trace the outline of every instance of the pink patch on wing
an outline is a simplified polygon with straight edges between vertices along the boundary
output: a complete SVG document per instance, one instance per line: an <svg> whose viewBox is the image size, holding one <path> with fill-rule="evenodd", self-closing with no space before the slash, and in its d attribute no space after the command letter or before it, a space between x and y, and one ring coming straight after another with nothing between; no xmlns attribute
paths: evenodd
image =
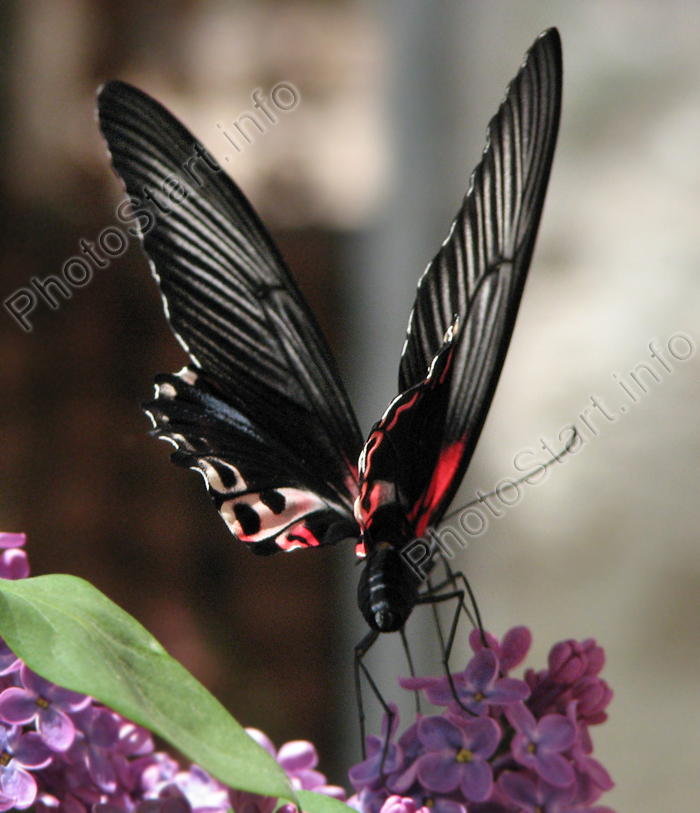
<svg viewBox="0 0 700 813"><path fill-rule="evenodd" d="M438 460L433 477L426 491L409 515L409 520L416 523L414 532L416 537L421 537L427 528L433 512L452 483L461 460L466 443L466 439L462 439L443 450Z"/></svg>
<svg viewBox="0 0 700 813"><path fill-rule="evenodd" d="M326 510L329 506L323 499L312 492L286 487L274 490L284 501L284 508L277 513L260 500L261 494L254 492L237 496L223 503L220 510L224 519L237 538L246 543L255 543L282 534L286 531L287 535L291 533L290 526L298 528L305 517L319 510ZM236 515L236 507L244 504L248 505L259 518L259 528L253 533L246 533L242 524ZM319 545L318 541L312 535L313 542L297 542L296 546Z"/></svg>
<svg viewBox="0 0 700 813"><path fill-rule="evenodd" d="M304 522L301 522L291 528L284 534L277 538L276 542L283 551L288 551L303 547L312 547L319 546L320 543L311 531L305 526Z"/></svg>

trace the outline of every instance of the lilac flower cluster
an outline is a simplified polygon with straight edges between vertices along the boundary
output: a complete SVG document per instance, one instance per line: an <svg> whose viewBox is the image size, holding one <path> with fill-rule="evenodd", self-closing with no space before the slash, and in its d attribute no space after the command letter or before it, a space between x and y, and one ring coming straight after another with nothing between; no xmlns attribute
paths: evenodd
<svg viewBox="0 0 700 813"><path fill-rule="evenodd" d="M228 788L194 764L186 771L166 753L156 752L150 733L88 697L56 686L31 671L0 638L0 812L32 807L36 813L209 813L272 813L279 800ZM344 800L344 789L327 785L325 777L315 769L319 759L311 742L289 742L277 752L264 733L248 728L248 733L279 762L296 790L312 790ZM24 578L30 575L23 534L0 533L0 579ZM291 805L282 813L293 813Z"/></svg>
<svg viewBox="0 0 700 813"><path fill-rule="evenodd" d="M350 769L350 780L357 792L348 803L363 813L530 813L614 813L610 808L596 805L597 799L614 785L605 768L591 756L593 747L588 727L603 722L613 693L599 674L605 662L604 650L592 640L560 642L550 650L547 670L527 670L523 681L507 675L526 658L532 639L527 627L515 627L499 642L494 636L473 631L469 639L474 655L463 672L441 678L412 678L399 680L404 689L423 691L433 705L446 707L442 715L421 716L394 742L398 719L395 715L390 732L386 719L382 737L367 737L367 759Z"/></svg>

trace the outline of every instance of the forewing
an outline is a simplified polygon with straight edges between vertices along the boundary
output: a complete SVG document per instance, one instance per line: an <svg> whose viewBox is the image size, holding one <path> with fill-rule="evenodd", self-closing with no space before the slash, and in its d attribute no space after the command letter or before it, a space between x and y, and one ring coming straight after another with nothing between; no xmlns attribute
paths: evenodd
<svg viewBox="0 0 700 813"><path fill-rule="evenodd" d="M313 485L323 480L333 491L338 502L349 512L357 491L355 462L362 446L362 438L334 361L319 328L273 242L244 195L189 132L167 110L144 93L117 80L102 86L98 99L100 126L108 145L114 168L126 186L133 214L138 216L141 238L161 290L169 323L192 359L202 381L216 390L219 399L261 432L269 442L269 449L284 450L302 472L317 472ZM198 443L197 433L206 435L206 409L184 438L190 445ZM169 424L159 425L160 435L168 436ZM235 446L227 450L235 459Z"/></svg>
<svg viewBox="0 0 700 813"><path fill-rule="evenodd" d="M456 492L481 432L507 351L535 241L553 157L560 116L562 81L561 45L557 29L549 29L537 39L508 90L498 112L489 125L486 150L472 176L470 188L445 243L420 280L399 370L399 389L402 393L423 380L431 362L442 346L449 327L457 320L453 362L439 454L432 479L425 484L422 525L437 523Z"/></svg>

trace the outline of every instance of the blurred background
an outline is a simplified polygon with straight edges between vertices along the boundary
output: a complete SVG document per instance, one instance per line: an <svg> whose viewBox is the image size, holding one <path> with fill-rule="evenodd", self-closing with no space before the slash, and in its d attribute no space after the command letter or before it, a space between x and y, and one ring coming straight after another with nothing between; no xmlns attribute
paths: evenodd
<svg viewBox="0 0 700 813"><path fill-rule="evenodd" d="M394 394L398 359L417 279L446 234L483 146L486 125L536 35L558 25L564 46L565 86L561 133L537 248L507 362L482 439L455 508L521 474L516 465L546 459L543 443L557 451L565 426L576 424L585 442L537 485L506 491L484 530L457 559L476 590L486 627L499 636L515 624L528 624L536 639L528 663L541 669L550 646L560 639L596 637L609 654L604 676L616 691L608 724L593 731L596 753L618 784L604 801L622 812L695 811L700 794L700 560L697 468L700 434L697 406L700 363L700 6L693 1L465 2L338 0L331 2L216 2L212 0L5 0L0 7L0 179L1 299L53 274L107 226L120 225L115 212L123 194L109 167L93 118L97 84L115 76L136 84L166 104L224 164L262 214L306 293L339 360L364 431L376 420ZM355 605L356 570L351 545L260 560L235 546L197 478L168 463L168 447L145 436L149 424L137 405L150 397L153 374L180 369L186 359L169 331L145 260L136 244L100 269L55 310L39 301L25 331L5 308L0 313L0 527L27 533L33 573L66 572L86 577L147 626L245 725L261 727L276 741L311 738L332 781L347 785L344 771L360 757L352 683L352 647L365 632ZM279 81L293 83L301 102L236 151L226 139L260 87L266 96ZM396 674L407 674L401 651L390 640L378 642L370 660L388 698L397 700ZM439 675L432 627L418 618L410 636L425 669ZM604 405L610 420L592 408L592 396ZM651 358L650 342L670 369Z"/></svg>

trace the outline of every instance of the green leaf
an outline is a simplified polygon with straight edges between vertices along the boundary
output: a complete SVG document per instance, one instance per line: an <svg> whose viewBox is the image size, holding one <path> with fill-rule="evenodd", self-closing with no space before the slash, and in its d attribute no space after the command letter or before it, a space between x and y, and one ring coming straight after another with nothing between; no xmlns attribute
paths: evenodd
<svg viewBox="0 0 700 813"><path fill-rule="evenodd" d="M297 791L297 797L304 813L356 813L354 809L334 798L310 791Z"/></svg>
<svg viewBox="0 0 700 813"><path fill-rule="evenodd" d="M52 575L14 581L0 580L0 633L12 650L34 671L55 684L91 696L127 718L159 735L226 785L245 791L287 799L296 803L296 797L284 772L275 760L247 734L218 701L197 681L133 618L86 581L69 575Z"/></svg>

